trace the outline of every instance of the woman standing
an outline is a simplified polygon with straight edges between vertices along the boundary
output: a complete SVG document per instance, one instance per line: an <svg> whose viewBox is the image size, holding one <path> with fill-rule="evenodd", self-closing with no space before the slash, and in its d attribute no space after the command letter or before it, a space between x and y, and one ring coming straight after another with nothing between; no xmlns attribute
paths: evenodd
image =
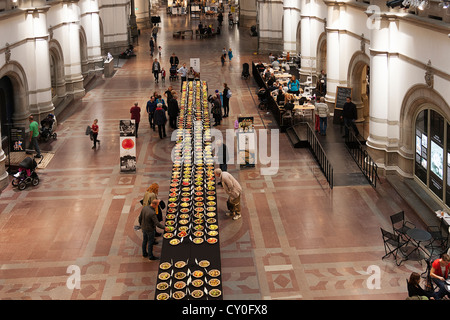
<svg viewBox="0 0 450 320"><path fill-rule="evenodd" d="M156 183L152 183L149 187L144 195L143 202L143 206L150 206L153 201L154 200L158 200L159 185ZM162 222L162 211L158 205L155 209L158 221ZM156 232L155 236L160 236L161 234L157 232Z"/></svg>
<svg viewBox="0 0 450 320"><path fill-rule="evenodd" d="M223 103L224 113L223 118L228 117L229 111L229 102L230 98L229 93L231 93L231 92L230 88L226 85L228 84L226 83L223 84L224 88L223 93L222 99L223 97Z"/></svg>
<svg viewBox="0 0 450 320"><path fill-rule="evenodd" d="M163 108L162 103L158 103L154 115L154 119L155 123L158 127L158 130L160 138L163 139L163 137L166 137L165 126L167 119L165 111Z"/></svg>

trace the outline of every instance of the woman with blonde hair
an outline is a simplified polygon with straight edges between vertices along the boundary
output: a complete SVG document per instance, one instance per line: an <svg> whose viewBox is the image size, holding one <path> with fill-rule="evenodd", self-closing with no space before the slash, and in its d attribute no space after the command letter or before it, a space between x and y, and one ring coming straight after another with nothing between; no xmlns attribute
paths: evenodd
<svg viewBox="0 0 450 320"><path fill-rule="evenodd" d="M159 186L157 183L154 183L149 186L144 195L143 202L143 206L150 206L153 201L154 200L158 200L158 196ZM164 209L165 205L163 201L161 201L159 206L155 209L158 221L162 221L162 209ZM156 232L156 236L160 236L161 234Z"/></svg>

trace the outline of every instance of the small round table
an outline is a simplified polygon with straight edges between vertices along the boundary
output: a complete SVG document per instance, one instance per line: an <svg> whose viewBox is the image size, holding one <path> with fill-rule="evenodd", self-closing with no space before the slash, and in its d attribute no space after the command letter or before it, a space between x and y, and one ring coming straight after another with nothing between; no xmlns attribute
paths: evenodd
<svg viewBox="0 0 450 320"><path fill-rule="evenodd" d="M410 252L407 256L407 259L413 252L417 251L420 259L420 248L426 254L427 254L424 250L424 249L420 247L421 242L427 241L431 240L432 237L430 233L425 230L417 228L412 228L414 229L409 229L406 234L409 236L415 245L415 249Z"/></svg>

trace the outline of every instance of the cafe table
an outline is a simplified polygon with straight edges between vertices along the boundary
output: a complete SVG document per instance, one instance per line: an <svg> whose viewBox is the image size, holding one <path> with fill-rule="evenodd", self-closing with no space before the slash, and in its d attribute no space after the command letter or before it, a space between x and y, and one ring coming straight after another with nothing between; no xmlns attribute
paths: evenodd
<svg viewBox="0 0 450 320"><path fill-rule="evenodd" d="M303 104L305 105L294 104L293 112L294 111L304 116L302 117L310 117L312 122L314 113L315 106L311 104Z"/></svg>
<svg viewBox="0 0 450 320"><path fill-rule="evenodd" d="M411 240L415 247L406 257L408 259L410 255L415 251L418 255L420 261L420 251L424 252L424 254L428 257L429 257L429 253L423 248L421 247L421 243L424 242L431 240L432 236L431 235L428 231L418 228L412 228L407 231L407 235Z"/></svg>

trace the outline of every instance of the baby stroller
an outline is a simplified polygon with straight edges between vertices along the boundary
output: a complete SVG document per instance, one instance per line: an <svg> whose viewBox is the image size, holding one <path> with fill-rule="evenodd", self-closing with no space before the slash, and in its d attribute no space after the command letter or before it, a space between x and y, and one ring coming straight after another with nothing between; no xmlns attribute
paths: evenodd
<svg viewBox="0 0 450 320"><path fill-rule="evenodd" d="M178 79L177 68L176 66L171 66L170 71L170 75L169 80L172 81L176 81Z"/></svg>
<svg viewBox="0 0 450 320"><path fill-rule="evenodd" d="M28 184L32 184L33 186L37 186L40 181L36 171L35 171L38 165L35 160L30 157L26 157L19 165L19 171L14 175L14 179L12 181L12 185L22 191L26 188ZM39 162L39 164L42 160L42 157Z"/></svg>
<svg viewBox="0 0 450 320"><path fill-rule="evenodd" d="M243 69L241 77L244 79L248 79L250 76L249 68L249 64L248 63L244 63L243 65Z"/></svg>
<svg viewBox="0 0 450 320"><path fill-rule="evenodd" d="M51 136L54 139L58 138L56 132L53 132L53 128L55 127L56 119L54 115L53 114L49 114L46 118L41 121L41 129L39 139L44 141L47 142Z"/></svg>
<svg viewBox="0 0 450 320"><path fill-rule="evenodd" d="M262 110L267 110L267 103L268 105L267 96L267 90L264 88L260 88L257 93L260 103L258 107Z"/></svg>

